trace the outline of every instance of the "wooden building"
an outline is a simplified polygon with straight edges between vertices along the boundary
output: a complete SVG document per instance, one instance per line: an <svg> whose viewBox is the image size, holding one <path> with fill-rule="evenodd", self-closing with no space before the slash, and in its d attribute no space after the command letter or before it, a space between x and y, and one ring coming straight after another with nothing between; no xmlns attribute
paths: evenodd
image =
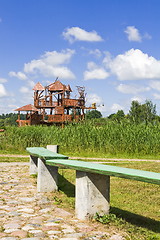
<svg viewBox="0 0 160 240"><path fill-rule="evenodd" d="M42 84L38 82L33 88L34 92L34 106L30 104L17 109L14 111L18 111L18 118L17 122L19 126L30 125L45 124L49 125L53 124L60 125L64 126L65 123L75 121L77 122L85 118L85 109L96 109L96 105L94 104L90 107L85 107L85 88L77 86L78 94L78 98L71 98L71 94L72 90L70 85L66 85L62 84L59 80L57 80L46 87L42 86ZM20 120L20 114L22 110L27 112L26 116L26 120Z"/></svg>

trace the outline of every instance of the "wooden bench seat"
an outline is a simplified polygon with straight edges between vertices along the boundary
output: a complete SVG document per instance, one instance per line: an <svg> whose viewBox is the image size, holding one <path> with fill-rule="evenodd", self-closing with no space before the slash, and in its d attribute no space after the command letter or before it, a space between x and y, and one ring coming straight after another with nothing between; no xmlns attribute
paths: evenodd
<svg viewBox="0 0 160 240"><path fill-rule="evenodd" d="M73 160L67 160L65 161L61 159L57 160L47 160L46 163L47 165L61 167L68 168L76 170L94 173L105 175L114 176L123 178L136 180L150 183L155 184L159 184L160 186L160 173L158 173L147 171L133 169L120 167L108 165L101 164L88 162Z"/></svg>
<svg viewBox="0 0 160 240"><path fill-rule="evenodd" d="M51 151L43 147L29 147L25 149L30 153L30 155L37 157L39 157L46 160L47 159L68 159L68 157L64 155L57 153Z"/></svg>

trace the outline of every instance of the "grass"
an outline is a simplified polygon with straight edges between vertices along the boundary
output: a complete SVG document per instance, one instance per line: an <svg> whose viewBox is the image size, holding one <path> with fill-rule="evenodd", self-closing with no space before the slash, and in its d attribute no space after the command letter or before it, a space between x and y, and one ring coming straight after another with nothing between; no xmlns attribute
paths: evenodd
<svg viewBox="0 0 160 240"><path fill-rule="evenodd" d="M0 162L29 162L29 157L20 157L14 156L16 157L4 156L0 156Z"/></svg>
<svg viewBox="0 0 160 240"><path fill-rule="evenodd" d="M100 216L95 219L100 222L105 224L105 228L115 227L125 233L126 239L141 240L160 240L160 219L159 198L160 186L137 181L113 177L111 177L111 212L109 216ZM72 212L74 208L75 196L75 171L68 169L59 169L59 192L53 194L51 197L55 204L59 206L65 208L69 208ZM152 171L159 172L159 164L152 162L132 162L120 163L116 162L115 165L132 168Z"/></svg>
<svg viewBox="0 0 160 240"><path fill-rule="evenodd" d="M160 123L156 123L155 125L149 124L148 125L142 124L137 125L126 122L117 123L103 119L93 121L87 121L75 124L70 124L62 128L54 126L46 127L48 126L28 126L19 128L17 127L7 127L4 135L0 136L0 151L20 152L24 152L27 147L45 146L48 144L55 144L60 145L60 152L72 156L87 156L85 157L93 156L107 157L128 158L154 158L158 159L160 154L160 137L159 133L160 129Z"/></svg>

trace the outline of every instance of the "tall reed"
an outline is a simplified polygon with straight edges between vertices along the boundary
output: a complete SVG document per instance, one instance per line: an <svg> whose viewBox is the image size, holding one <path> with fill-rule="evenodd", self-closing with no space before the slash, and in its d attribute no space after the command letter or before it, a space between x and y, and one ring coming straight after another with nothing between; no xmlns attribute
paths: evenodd
<svg viewBox="0 0 160 240"><path fill-rule="evenodd" d="M60 145L62 151L70 153L78 152L95 153L111 154L113 155L120 154L137 155L135 154L144 155L158 155L160 152L160 124L153 125L149 125L141 124L137 125L125 122L119 123L108 121L101 122L101 121L87 121L83 123L73 124L66 125L63 129L59 127L53 126L48 127L46 126L40 126L12 127L7 127L6 130L5 135L0 137L0 150L12 149L22 151L31 146L45 146L48 144L56 144Z"/></svg>

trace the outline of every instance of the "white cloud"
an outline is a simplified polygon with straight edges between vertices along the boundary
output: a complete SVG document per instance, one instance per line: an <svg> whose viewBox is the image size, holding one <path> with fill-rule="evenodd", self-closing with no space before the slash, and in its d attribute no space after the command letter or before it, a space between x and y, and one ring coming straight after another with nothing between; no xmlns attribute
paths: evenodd
<svg viewBox="0 0 160 240"><path fill-rule="evenodd" d="M139 101L137 102L141 103L145 100L141 97L139 96L135 96L131 98L131 102L134 101Z"/></svg>
<svg viewBox="0 0 160 240"><path fill-rule="evenodd" d="M141 87L137 85L138 86L134 85L121 84L119 85L118 85L116 89L120 92L122 93L129 94L136 94L140 92L145 92L150 90L150 87Z"/></svg>
<svg viewBox="0 0 160 240"><path fill-rule="evenodd" d="M115 113L119 110L123 110L125 108L120 105L116 103L115 103L111 106L111 110L114 114Z"/></svg>
<svg viewBox="0 0 160 240"><path fill-rule="evenodd" d="M132 41L141 42L142 38L140 34L138 29L133 26L128 26L124 32L126 33L129 41Z"/></svg>
<svg viewBox="0 0 160 240"><path fill-rule="evenodd" d="M97 79L107 79L105 78L109 77L109 73L102 67L98 67L94 62L89 62L87 65L88 71L87 69L84 73L84 80Z"/></svg>
<svg viewBox="0 0 160 240"><path fill-rule="evenodd" d="M92 94L88 94L87 97L86 101L87 103L87 104L91 105L92 103L96 103L98 105L102 104L103 102L102 98L97 95L98 94L93 93Z"/></svg>
<svg viewBox="0 0 160 240"><path fill-rule="evenodd" d="M89 54L93 55L97 57L101 57L102 55L101 51L98 49L94 49L96 50L91 50L90 49Z"/></svg>
<svg viewBox="0 0 160 240"><path fill-rule="evenodd" d="M99 68L95 69L91 71L85 71L84 74L84 80L95 79L105 79L110 75L105 71L106 70L102 68Z"/></svg>
<svg viewBox="0 0 160 240"><path fill-rule="evenodd" d="M154 89L160 91L160 81L155 81L157 80L153 81L150 81L149 86Z"/></svg>
<svg viewBox="0 0 160 240"><path fill-rule="evenodd" d="M151 56L149 56L138 49L130 49L130 50L124 53L119 55L113 59L109 61L107 61L103 60L104 64L106 62L106 67L109 67L112 74L116 75L119 80L130 80L151 79L156 79L160 78L160 61Z"/></svg>
<svg viewBox="0 0 160 240"><path fill-rule="evenodd" d="M1 85L0 83L0 97L8 96L7 95L7 93L5 88L2 83Z"/></svg>
<svg viewBox="0 0 160 240"><path fill-rule="evenodd" d="M96 42L103 41L103 40L100 35L98 35L96 31L87 32L87 31L78 27L71 27L73 28L68 28L62 33L65 39L69 41L71 43L75 42L76 41L81 41Z"/></svg>
<svg viewBox="0 0 160 240"><path fill-rule="evenodd" d="M20 92L24 93L28 93L31 92L29 88L24 86L23 85L20 89Z"/></svg>
<svg viewBox="0 0 160 240"><path fill-rule="evenodd" d="M151 40L149 39L152 39L152 36L147 33L145 33L143 37L143 38Z"/></svg>
<svg viewBox="0 0 160 240"><path fill-rule="evenodd" d="M12 77L16 77L21 80L26 80L27 78L27 77L24 73L20 72L17 72L17 73L13 71L11 71L10 73L9 71L9 76Z"/></svg>
<svg viewBox="0 0 160 240"><path fill-rule="evenodd" d="M154 93L153 95L155 99L160 100L160 94Z"/></svg>
<svg viewBox="0 0 160 240"><path fill-rule="evenodd" d="M33 88L35 86L35 82L31 80L30 80L28 81L27 82L28 86Z"/></svg>
<svg viewBox="0 0 160 240"><path fill-rule="evenodd" d="M51 52L47 52L38 59L37 60L33 60L30 62L25 64L24 66L24 70L26 74L35 74L33 75L41 74L45 77L58 77L66 79L68 78L73 79L75 78L74 74L65 66L60 66L63 64L68 64L75 51L70 49L65 50L60 52L53 51Z"/></svg>
<svg viewBox="0 0 160 240"><path fill-rule="evenodd" d="M0 78L0 83L4 83L7 82L7 79L3 78Z"/></svg>

